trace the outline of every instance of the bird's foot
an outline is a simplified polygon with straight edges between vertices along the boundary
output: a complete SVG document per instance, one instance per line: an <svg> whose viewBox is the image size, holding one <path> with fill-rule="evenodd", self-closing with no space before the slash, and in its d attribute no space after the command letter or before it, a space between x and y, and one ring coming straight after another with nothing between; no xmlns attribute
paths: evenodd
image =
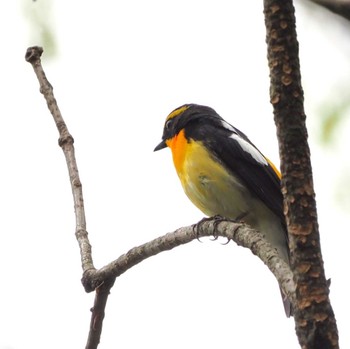
<svg viewBox="0 0 350 349"><path fill-rule="evenodd" d="M213 221L213 228L214 226L213 233L213 237L212 241L213 241L217 240L219 236L217 233L217 228L218 224L224 221L229 221L236 222L236 220L229 219L219 215L214 215L216 216L209 217L205 217L202 219L197 223L193 225L193 228L196 233L197 237L197 240L201 242L199 238L199 230L202 224L208 221ZM225 245L229 243L230 239L229 239L223 244Z"/></svg>

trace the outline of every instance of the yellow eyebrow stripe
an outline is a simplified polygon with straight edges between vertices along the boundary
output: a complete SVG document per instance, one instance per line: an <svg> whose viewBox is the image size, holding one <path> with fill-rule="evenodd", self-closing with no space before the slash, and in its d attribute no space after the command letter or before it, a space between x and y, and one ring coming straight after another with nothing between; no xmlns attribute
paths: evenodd
<svg viewBox="0 0 350 349"><path fill-rule="evenodd" d="M170 119L174 118L182 113L189 108L189 106L185 106L187 105L180 107L171 112L166 119L166 121L170 120Z"/></svg>

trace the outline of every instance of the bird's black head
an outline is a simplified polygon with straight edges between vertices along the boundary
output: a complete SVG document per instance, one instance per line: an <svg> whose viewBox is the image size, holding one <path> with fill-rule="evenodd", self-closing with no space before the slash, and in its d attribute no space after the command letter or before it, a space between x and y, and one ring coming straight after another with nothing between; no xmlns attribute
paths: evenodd
<svg viewBox="0 0 350 349"><path fill-rule="evenodd" d="M170 113L166 119L163 132L162 142L158 144L154 151L157 151L166 147L167 147L166 141L173 138L176 135L183 129L192 125L195 125L199 123L214 124L222 121L222 119L212 108L205 106L194 104L186 104L177 108Z"/></svg>

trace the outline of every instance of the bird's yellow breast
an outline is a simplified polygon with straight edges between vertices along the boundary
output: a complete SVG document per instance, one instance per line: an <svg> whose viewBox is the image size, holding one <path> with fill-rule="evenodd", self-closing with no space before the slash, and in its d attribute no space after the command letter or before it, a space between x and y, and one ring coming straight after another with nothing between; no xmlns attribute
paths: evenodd
<svg viewBox="0 0 350 349"><path fill-rule="evenodd" d="M233 174L229 173L223 165L212 157L205 146L200 141L186 140L183 129L179 134L167 141L167 145L171 148L172 152L173 160L177 173L186 194L193 203L204 213L209 216L218 215L234 219L243 214L247 209L246 200L250 195L240 181Z"/></svg>
<svg viewBox="0 0 350 349"><path fill-rule="evenodd" d="M281 220L256 196L249 191L249 190L236 175L225 168L220 161L212 156L202 142L191 140L186 140L183 129L178 135L166 141L167 146L171 148L174 164L184 190L189 199L205 214L209 216L219 215L234 220L239 219L250 225L254 228L263 232L268 240L275 246L284 260L288 262L289 258L286 248L286 240L284 232L284 228L281 224Z"/></svg>

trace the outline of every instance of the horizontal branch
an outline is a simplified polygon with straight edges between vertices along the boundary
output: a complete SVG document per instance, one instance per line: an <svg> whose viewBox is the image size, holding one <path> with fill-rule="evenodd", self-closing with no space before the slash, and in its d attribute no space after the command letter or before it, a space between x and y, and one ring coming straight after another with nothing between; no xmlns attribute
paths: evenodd
<svg viewBox="0 0 350 349"><path fill-rule="evenodd" d="M108 280L109 283L129 269L146 259L159 253L170 250L176 247L190 242L200 237L217 236L225 237L235 242L239 245L249 249L265 263L276 278L279 284L294 305L295 293L295 286L292 273L289 267L279 256L277 252L265 239L263 235L259 232L242 223L238 223L215 218L212 219L205 219L194 225L180 228L174 232L164 235L142 245L133 248L112 262L98 270L93 269L85 271L82 281L85 288L86 292L91 292Z"/></svg>

